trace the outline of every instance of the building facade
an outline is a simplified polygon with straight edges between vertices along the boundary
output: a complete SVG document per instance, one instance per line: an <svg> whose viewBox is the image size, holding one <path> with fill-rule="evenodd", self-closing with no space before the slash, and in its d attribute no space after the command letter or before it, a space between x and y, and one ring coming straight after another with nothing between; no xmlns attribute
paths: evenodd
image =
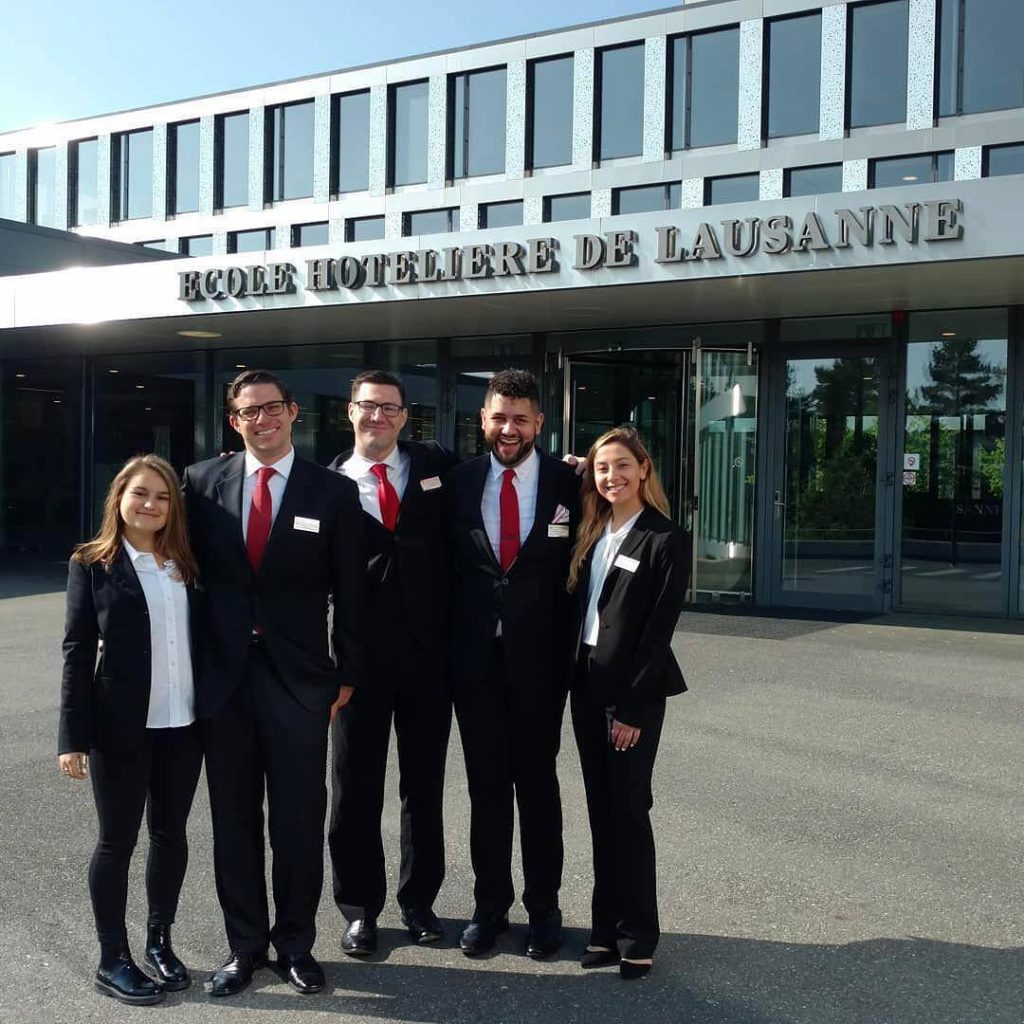
<svg viewBox="0 0 1024 1024"><path fill-rule="evenodd" d="M654 451L677 517L693 534L693 599L880 612L907 610L1017 617L1024 613L1022 518L1024 394L1024 5L1017 0L706 0L641 16L0 135L0 217L176 252L180 260L9 277L0 281L1 483L0 550L57 559L93 527L108 480L129 454L155 449L180 467L235 444L224 414L223 384L244 366L266 365L288 379L302 407L295 437L300 452L325 463L350 442L345 408L351 376L369 366L400 371L409 386L410 437L441 439L468 457L480 449L476 415L488 376L503 365L524 365L542 377L548 450L582 452L608 425L635 423Z"/></svg>

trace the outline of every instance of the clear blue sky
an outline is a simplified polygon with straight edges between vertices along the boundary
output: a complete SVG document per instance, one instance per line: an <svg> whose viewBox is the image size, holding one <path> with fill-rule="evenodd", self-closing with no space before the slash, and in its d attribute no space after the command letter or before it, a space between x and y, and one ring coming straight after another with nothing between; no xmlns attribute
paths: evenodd
<svg viewBox="0 0 1024 1024"><path fill-rule="evenodd" d="M441 50L672 6L664 0L407 0L254 0L205 3L183 0L0 0L0 131L101 114L437 50Z"/></svg>

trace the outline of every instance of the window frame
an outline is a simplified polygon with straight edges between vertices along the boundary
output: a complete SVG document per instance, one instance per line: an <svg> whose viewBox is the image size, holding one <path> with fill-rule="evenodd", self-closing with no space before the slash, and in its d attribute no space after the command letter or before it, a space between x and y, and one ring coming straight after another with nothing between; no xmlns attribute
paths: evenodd
<svg viewBox="0 0 1024 1024"><path fill-rule="evenodd" d="M641 96L645 88L645 69L644 62L645 41L642 39L601 47L595 50L593 85L592 150L592 161L596 167L609 161L636 159L643 156L643 137L644 129L642 104L638 121L639 149L635 152L602 157L602 140L604 60L606 54L620 50L635 49L640 51L641 63Z"/></svg>
<svg viewBox="0 0 1024 1024"><path fill-rule="evenodd" d="M200 166L202 158L201 149L201 130L199 117L183 121L168 124L167 136L165 209L165 215L169 220L181 215L186 215L200 212L201 207ZM183 127L189 127L195 125L197 136L197 162L195 170L196 194L196 205L194 209L178 210L178 130Z"/></svg>
<svg viewBox="0 0 1024 1024"><path fill-rule="evenodd" d="M429 178L429 78L418 78L410 80L387 84L387 139L386 180L388 189L402 188L407 186L425 184ZM396 172L398 143L397 126L397 106L396 97L400 89L409 88L415 86L425 87L426 92L426 124L424 134L424 177L415 181L396 182Z"/></svg>
<svg viewBox="0 0 1024 1024"><path fill-rule="evenodd" d="M266 109L264 128L264 202L273 204L296 201L312 198L315 192L315 176L316 172L315 149L315 100L311 97L268 105ZM274 189L276 141L275 136L275 124L277 112L302 106L308 108L312 119L311 148L309 155L310 177L310 189L308 193L294 196L277 196ZM282 118L281 144L283 155L287 134L287 115ZM283 192L287 170L286 161L281 160L280 184Z"/></svg>
<svg viewBox="0 0 1024 1024"><path fill-rule="evenodd" d="M575 91L575 53L571 51L566 53L545 56L527 61L526 88L525 152L525 166L528 172L556 167L564 167L571 166L573 162L573 130ZM537 65L559 62L569 61L572 69L572 76L570 84L570 120L568 132L568 160L561 163L544 163L539 166L535 165L535 121L536 83L535 76Z"/></svg>
<svg viewBox="0 0 1024 1024"><path fill-rule="evenodd" d="M461 181L476 177L507 174L507 119L508 67L506 63L448 74L447 81L446 181ZM469 166L472 128L472 95L471 82L474 77L499 71L503 73L506 99L502 115L502 126L501 167L493 170L472 171ZM459 80L464 80L465 101L464 106L462 140L456 139L456 106ZM456 145L461 149L462 173L456 174Z"/></svg>
<svg viewBox="0 0 1024 1024"><path fill-rule="evenodd" d="M371 90L367 88L350 90L332 94L330 98L330 161L329 170L330 192L333 198L368 191L370 184L370 158L372 127L370 114L371 110ZM366 186L356 189L348 188L342 189L340 178L341 172L342 132L343 128L341 113L342 102L346 97L365 96L367 105L366 163Z"/></svg>

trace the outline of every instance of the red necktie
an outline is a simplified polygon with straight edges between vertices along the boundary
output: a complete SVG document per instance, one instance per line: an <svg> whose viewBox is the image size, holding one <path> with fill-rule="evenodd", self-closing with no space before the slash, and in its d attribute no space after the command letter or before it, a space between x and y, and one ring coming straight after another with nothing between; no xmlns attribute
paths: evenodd
<svg viewBox="0 0 1024 1024"><path fill-rule="evenodd" d="M246 545L249 561L254 571L259 571L264 555L272 524L272 500L268 481L277 471L271 467L261 467L257 472L257 479L250 508L246 536Z"/></svg>
<svg viewBox="0 0 1024 1024"><path fill-rule="evenodd" d="M500 496L500 516L499 539L500 565L503 573L507 572L518 554L520 545L519 502L513 482L516 476L515 469L504 469Z"/></svg>
<svg viewBox="0 0 1024 1024"><path fill-rule="evenodd" d="M396 528L400 504L397 492L387 477L387 465L383 463L378 463L371 466L371 471L378 479L377 493L381 515L382 522L386 529L393 532Z"/></svg>

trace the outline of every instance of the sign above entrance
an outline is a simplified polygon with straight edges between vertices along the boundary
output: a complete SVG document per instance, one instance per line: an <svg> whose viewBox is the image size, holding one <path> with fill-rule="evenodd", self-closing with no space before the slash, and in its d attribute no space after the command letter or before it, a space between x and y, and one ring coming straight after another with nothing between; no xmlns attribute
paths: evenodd
<svg viewBox="0 0 1024 1024"><path fill-rule="evenodd" d="M504 241L305 260L304 282L298 268L290 261L179 272L179 299L188 302L293 294L301 287L310 292L413 285L558 273L563 257L558 238L547 237L518 241ZM700 223L691 235L674 225L658 226L655 264L688 264L730 258L745 259L761 253L776 258L787 254L893 245L900 241L911 244L961 240L964 230L962 200L953 199L837 209L830 217L810 211L798 222L786 214ZM573 235L572 270L586 272L602 269L617 270L639 266L639 232L627 229L598 234Z"/></svg>

